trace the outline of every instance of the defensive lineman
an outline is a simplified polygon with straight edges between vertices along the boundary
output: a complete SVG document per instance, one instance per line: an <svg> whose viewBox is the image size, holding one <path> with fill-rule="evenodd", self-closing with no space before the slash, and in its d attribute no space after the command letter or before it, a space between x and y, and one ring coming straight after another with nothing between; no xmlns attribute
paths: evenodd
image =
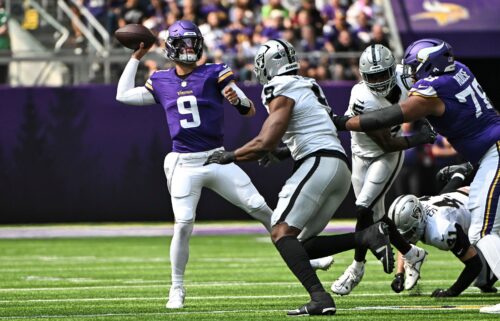
<svg viewBox="0 0 500 321"><path fill-rule="evenodd" d="M404 155L402 150L416 146L423 143L432 143L436 135L428 124L423 123L418 133L412 136L402 137L400 126L368 132L351 132L352 162L353 166L352 181L354 192L356 196L356 212L357 218L356 231L361 230L380 220L384 221L390 228L390 235L391 243L404 255L407 277L407 287L412 288L416 283L420 274L420 268L424 260L426 253L423 249L409 244L399 233L393 222L385 216L385 196L398 174L403 163ZM392 104L406 99L408 91L401 76L402 66L396 67L395 59L391 51L383 45L375 44L366 48L360 56L359 67L363 80L352 88L349 105L346 115L353 116L390 106ZM339 278L333 283L331 288L334 293L342 295L349 294L362 279L365 269L366 248L356 248L353 262Z"/></svg>
<svg viewBox="0 0 500 321"><path fill-rule="evenodd" d="M360 232L341 235L317 236L325 227L345 197L350 187L350 171L347 158L338 138L336 129L331 120L331 109L321 89L314 79L297 76L298 66L294 48L286 41L277 39L268 41L260 47L255 59L255 73L263 86L262 101L270 113L258 136L234 152L218 151L211 155L206 164L228 164L234 161L243 161L256 160L274 151L282 138L295 162L294 172L282 188L277 206L273 213L271 238L277 249L290 269L301 282L310 295L311 301L298 309L289 311L288 315L322 315L335 313L336 308L332 298L324 289L317 276L309 263L309 258L317 258L351 249L357 246L369 247L382 262L386 272L390 273L393 268L393 256L388 237L386 223L378 223Z"/></svg>

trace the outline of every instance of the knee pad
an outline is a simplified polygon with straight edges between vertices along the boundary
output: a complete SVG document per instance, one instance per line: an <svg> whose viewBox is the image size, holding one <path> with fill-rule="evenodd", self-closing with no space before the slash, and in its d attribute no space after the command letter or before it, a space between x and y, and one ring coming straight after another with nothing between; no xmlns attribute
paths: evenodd
<svg viewBox="0 0 500 321"><path fill-rule="evenodd" d="M246 200L246 206L249 212L254 212L262 208L262 207L267 205L264 199L260 194L256 193L252 195Z"/></svg>

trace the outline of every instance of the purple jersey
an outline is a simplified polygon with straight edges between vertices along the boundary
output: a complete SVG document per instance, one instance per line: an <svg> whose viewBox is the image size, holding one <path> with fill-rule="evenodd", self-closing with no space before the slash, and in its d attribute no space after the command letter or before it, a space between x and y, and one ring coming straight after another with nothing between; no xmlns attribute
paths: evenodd
<svg viewBox="0 0 500 321"><path fill-rule="evenodd" d="M205 64L196 68L186 77L182 78L176 75L175 68L154 72L144 86L153 94L156 101L162 105L165 111L168 125L173 145L173 152L185 153L205 151L220 147L223 143L223 127L224 117L222 89L234 78L231 68L223 64Z"/></svg>
<svg viewBox="0 0 500 321"><path fill-rule="evenodd" d="M500 117L495 111L483 90L470 70L463 64L455 61L456 65L455 71L438 76L431 76L416 82L410 91L409 95L417 95L425 97L438 97L445 103L445 112L441 117L430 116L426 117L434 127L436 131L447 138L456 151L472 163L477 163L491 146L500 140Z"/></svg>

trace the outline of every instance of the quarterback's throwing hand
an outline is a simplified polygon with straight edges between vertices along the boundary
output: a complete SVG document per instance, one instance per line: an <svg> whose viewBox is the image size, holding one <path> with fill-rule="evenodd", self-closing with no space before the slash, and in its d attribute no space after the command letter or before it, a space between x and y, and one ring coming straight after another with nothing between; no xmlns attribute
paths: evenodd
<svg viewBox="0 0 500 321"><path fill-rule="evenodd" d="M215 151L212 155L211 154L203 165L216 164L228 164L235 161L236 157L234 152L224 151Z"/></svg>

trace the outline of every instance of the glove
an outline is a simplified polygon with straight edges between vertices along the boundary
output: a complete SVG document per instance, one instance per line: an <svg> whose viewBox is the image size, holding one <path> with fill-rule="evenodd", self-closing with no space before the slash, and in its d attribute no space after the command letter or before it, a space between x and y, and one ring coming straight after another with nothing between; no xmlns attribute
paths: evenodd
<svg viewBox="0 0 500 321"><path fill-rule="evenodd" d="M431 297L441 298L446 297L455 297L459 295L453 292L448 289L437 289L432 292Z"/></svg>
<svg viewBox="0 0 500 321"><path fill-rule="evenodd" d="M444 182L448 182L452 177L454 174L459 173L463 175L466 178L471 174L474 169L471 163L467 162L462 164L456 165L447 166L443 168L438 172L436 176L437 180Z"/></svg>
<svg viewBox="0 0 500 321"><path fill-rule="evenodd" d="M395 276L395 277L391 284L391 288L392 288L394 292L399 293L403 291L404 289L404 282L405 278L404 277L404 273L397 273Z"/></svg>
<svg viewBox="0 0 500 321"><path fill-rule="evenodd" d="M414 123L414 127L417 133L411 136L406 137L408 145L408 148L414 147L419 145L429 143L427 144L432 144L436 140L437 134L434 130L431 124L424 118L424 119L419 120Z"/></svg>
<svg viewBox="0 0 500 321"><path fill-rule="evenodd" d="M350 116L342 116L334 115L332 118L332 120L334 124L338 131L347 131L346 125L347 121L352 117Z"/></svg>
<svg viewBox="0 0 500 321"><path fill-rule="evenodd" d="M268 167L269 165L277 163L287 158L291 157L291 153L289 149L286 147L279 147L273 151L268 153L260 159L258 161L259 165L264 167Z"/></svg>
<svg viewBox="0 0 500 321"><path fill-rule="evenodd" d="M219 151L215 151L212 155L211 154L203 165L216 164L228 164L235 161L236 157L234 152L218 150Z"/></svg>

